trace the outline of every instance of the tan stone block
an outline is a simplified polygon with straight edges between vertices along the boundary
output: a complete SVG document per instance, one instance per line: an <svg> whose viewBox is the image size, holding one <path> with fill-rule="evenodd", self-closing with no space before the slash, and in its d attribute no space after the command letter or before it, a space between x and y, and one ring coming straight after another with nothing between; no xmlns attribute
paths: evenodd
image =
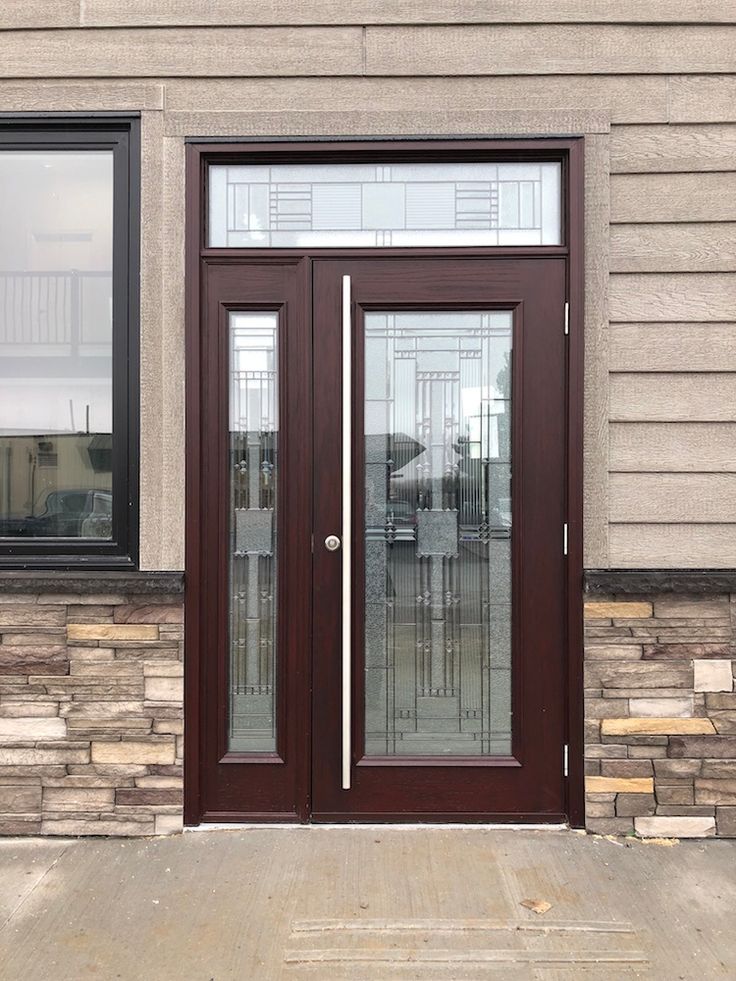
<svg viewBox="0 0 736 981"><path fill-rule="evenodd" d="M157 701L180 702L183 700L183 678L171 677L145 677L145 697L146 701Z"/></svg>
<svg viewBox="0 0 736 981"><path fill-rule="evenodd" d="M98 662L110 662L114 660L115 654L114 648L110 647L100 647L95 644L91 646L67 646L67 655L71 661Z"/></svg>
<svg viewBox="0 0 736 981"><path fill-rule="evenodd" d="M686 718L693 716L694 706L693 695L677 695L679 696L666 698L658 697L630 698L630 714L634 717Z"/></svg>
<svg viewBox="0 0 736 981"><path fill-rule="evenodd" d="M585 808L586 818L594 818L615 817L615 809L613 801L615 797L609 802L586 801Z"/></svg>
<svg viewBox="0 0 736 981"><path fill-rule="evenodd" d="M725 837L736 837L736 807L726 806L728 807L717 807L716 814L718 834Z"/></svg>
<svg viewBox="0 0 736 981"><path fill-rule="evenodd" d="M154 734L170 734L179 736L183 734L183 728L184 724L183 719L170 719L166 720L153 720L152 730Z"/></svg>
<svg viewBox="0 0 736 981"><path fill-rule="evenodd" d="M58 627L43 633L33 632L22 632L12 633L3 631L2 636L2 645L6 647L11 646L22 647L27 646L36 647L64 645L65 641L65 631L64 627Z"/></svg>
<svg viewBox="0 0 736 981"><path fill-rule="evenodd" d="M135 700L80 700L76 699L61 705L60 711L61 715L68 718L102 718L139 717L143 715L143 700Z"/></svg>
<svg viewBox="0 0 736 981"><path fill-rule="evenodd" d="M107 819L89 820L70 819L54 820L48 815L44 815L44 819L41 824L41 834L46 835L73 836L86 835L121 836L139 836L150 835L154 833L154 823L153 816L146 816L145 821L136 821L129 818L122 820Z"/></svg>
<svg viewBox="0 0 736 981"><path fill-rule="evenodd" d="M39 813L41 808L41 785L32 786L26 785L8 785L0 787L0 813L7 814L24 814Z"/></svg>
<svg viewBox="0 0 736 981"><path fill-rule="evenodd" d="M162 661L158 660L156 661L144 662L143 667L144 676L171 677L183 677L183 663L180 661Z"/></svg>
<svg viewBox="0 0 736 981"><path fill-rule="evenodd" d="M44 740L65 739L67 734L67 728L65 720L60 718L33 717L7 718L0 718L0 743L34 742Z"/></svg>
<svg viewBox="0 0 736 981"><path fill-rule="evenodd" d="M23 765L30 766L50 764L76 764L88 763L90 758L90 748L78 748L72 749L66 746L52 749L45 749L21 747L0 747L0 766L18 766Z"/></svg>
<svg viewBox="0 0 736 981"><path fill-rule="evenodd" d="M168 764L175 762L175 745L173 740L155 741L131 740L113 741L114 742L93 741L91 745L91 759L93 763Z"/></svg>
<svg viewBox="0 0 736 981"><path fill-rule="evenodd" d="M602 734L611 736L636 734L647 735L660 735L711 734L716 731L710 719L687 718L630 718L628 719L614 719L602 720L601 729Z"/></svg>
<svg viewBox="0 0 736 981"><path fill-rule="evenodd" d="M68 625L67 630L69 640L133 641L157 641L159 636L158 626L151 624L115 624L103 623L95 624L79 623Z"/></svg>
<svg viewBox="0 0 736 981"><path fill-rule="evenodd" d="M638 619L651 617L653 613L652 603L635 601L629 602L590 601L584 604L584 615L586 620L593 619L626 619L631 618Z"/></svg>
<svg viewBox="0 0 736 981"><path fill-rule="evenodd" d="M131 662L110 660L108 661L72 661L70 665L70 674L75 677L90 678L141 678L141 665L137 662Z"/></svg>
<svg viewBox="0 0 736 981"><path fill-rule="evenodd" d="M21 701L3 700L0 704L0 717L11 718L51 718L59 715L59 702L55 700L35 702L29 701Z"/></svg>
<svg viewBox="0 0 736 981"><path fill-rule="evenodd" d="M694 670L694 691L699 692L732 692L734 687L734 680L731 660L695 660L693 664Z"/></svg>
<svg viewBox="0 0 736 981"><path fill-rule="evenodd" d="M654 603L654 615L659 618L681 618L696 619L729 617L729 599L727 595L713 597L709 596L699 597L687 597L672 595L656 599Z"/></svg>
<svg viewBox="0 0 736 981"><path fill-rule="evenodd" d="M135 786L144 788L181 789L183 786L183 778L179 776L146 775L135 778Z"/></svg>
<svg viewBox="0 0 736 981"><path fill-rule="evenodd" d="M110 788L68 787L44 787L43 792L43 811L92 812L109 811L113 809L115 790Z"/></svg>
<svg viewBox="0 0 736 981"><path fill-rule="evenodd" d="M634 818L635 831L642 837L681 838L702 837L710 837L716 834L715 817L691 817L650 816Z"/></svg>
<svg viewBox="0 0 736 981"><path fill-rule="evenodd" d="M622 778L598 776L590 776L585 779L585 786L586 792L595 793L643 793L652 794L654 790L654 778Z"/></svg>
<svg viewBox="0 0 736 981"><path fill-rule="evenodd" d="M169 835L183 832L183 815L179 814L155 814L155 835Z"/></svg>
<svg viewBox="0 0 736 981"><path fill-rule="evenodd" d="M654 795L637 793L632 794L624 793L619 793L616 798L615 812L617 817L631 817L649 815L653 815L655 812L656 804Z"/></svg>
<svg viewBox="0 0 736 981"><path fill-rule="evenodd" d="M66 621L66 607L40 609L37 605L19 605L13 606L4 604L0 609L0 627L29 626L35 627L52 626L63 626Z"/></svg>
<svg viewBox="0 0 736 981"><path fill-rule="evenodd" d="M658 805L690 805L694 803L694 789L691 781L686 781L681 784L676 785L668 784L661 784L657 781L656 788L656 797Z"/></svg>
<svg viewBox="0 0 736 981"><path fill-rule="evenodd" d="M695 781L695 802L699 804L730 805L736 804L736 779L706 779L698 777Z"/></svg>
<svg viewBox="0 0 736 981"><path fill-rule="evenodd" d="M115 611L115 622L122 623L139 623L176 624L183 623L184 617L184 609L182 603L176 604L134 605L119 606Z"/></svg>
<svg viewBox="0 0 736 981"><path fill-rule="evenodd" d="M585 658L592 660L637 660L642 658L642 644L634 645L604 644L590 644L585 646Z"/></svg>

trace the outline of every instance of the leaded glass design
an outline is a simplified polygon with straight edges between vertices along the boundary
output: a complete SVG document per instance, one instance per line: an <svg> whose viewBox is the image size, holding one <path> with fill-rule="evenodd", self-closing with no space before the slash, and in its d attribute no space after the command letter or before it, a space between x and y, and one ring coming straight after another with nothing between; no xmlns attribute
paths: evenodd
<svg viewBox="0 0 736 981"><path fill-rule="evenodd" d="M235 752L276 752L276 497L278 418L277 340L278 314L269 312L233 312L229 317L230 415L229 429L231 506L229 530L230 662L229 750Z"/></svg>
<svg viewBox="0 0 736 981"><path fill-rule="evenodd" d="M481 312L365 313L365 753L377 756L510 755L511 745L511 404L512 315L509 311Z"/></svg>
<svg viewBox="0 0 736 981"><path fill-rule="evenodd" d="M209 246L217 247L356 247L552 245L561 243L561 174L559 162L538 163L498 163L294 165L263 166L213 165L209 171Z"/></svg>

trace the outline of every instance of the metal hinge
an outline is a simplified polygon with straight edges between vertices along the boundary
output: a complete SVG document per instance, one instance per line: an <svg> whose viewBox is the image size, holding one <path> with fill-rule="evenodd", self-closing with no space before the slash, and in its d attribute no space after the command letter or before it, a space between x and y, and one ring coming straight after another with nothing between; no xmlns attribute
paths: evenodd
<svg viewBox="0 0 736 981"><path fill-rule="evenodd" d="M567 556L568 552L568 524L564 522L563 527L563 555Z"/></svg>
<svg viewBox="0 0 736 981"><path fill-rule="evenodd" d="M563 751L563 774L566 778L569 774L568 761L569 753L568 744L564 744Z"/></svg>
<svg viewBox="0 0 736 981"><path fill-rule="evenodd" d="M566 301L564 307L564 334L567 335L569 334L569 302Z"/></svg>

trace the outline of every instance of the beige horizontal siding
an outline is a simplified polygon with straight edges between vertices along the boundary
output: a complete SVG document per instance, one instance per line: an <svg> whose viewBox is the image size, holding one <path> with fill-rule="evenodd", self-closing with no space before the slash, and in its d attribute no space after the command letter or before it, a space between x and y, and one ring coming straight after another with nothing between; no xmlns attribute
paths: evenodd
<svg viewBox="0 0 736 981"><path fill-rule="evenodd" d="M440 78L432 77L248 78L201 79L175 78L166 80L167 107L173 110L189 110L209 112L241 111L246 107L275 111L329 109L335 111L365 109L388 111L420 109L434 110L447 105L476 109L549 111L550 106L572 107L578 110L606 110L612 122L663 123L668 119L667 94L668 80L665 76L563 76L529 76L522 79L499 76Z"/></svg>
<svg viewBox="0 0 736 981"><path fill-rule="evenodd" d="M697 421L736 421L736 373L613 373L610 379L610 420L615 421L645 422L652 421L678 422Z"/></svg>
<svg viewBox="0 0 736 981"><path fill-rule="evenodd" d="M678 565L685 568L730 568L733 564L733 557L736 553L736 524L699 524L685 523L668 525L642 524L623 525L612 524L610 534L611 561L613 566L634 568L643 567L667 567L673 564L672 557L677 556Z"/></svg>
<svg viewBox="0 0 736 981"><path fill-rule="evenodd" d="M258 24L299 25L313 24L458 23L558 23L571 22L654 23L736 23L736 3L732 0L618 0L614 3L604 0L495 0L492 4L485 0L353 0L349 3L332 0L122 0L5 0L0 15L0 28L98 26L154 26L209 25L249 26Z"/></svg>
<svg viewBox="0 0 736 981"><path fill-rule="evenodd" d="M0 111L79 109L168 109L147 122L146 166L156 178L156 192L144 189L147 219L168 227L177 208L181 138L188 135L395 134L588 132L587 158L599 167L586 188L595 213L587 232L588 268L588 366L586 513L595 565L736 565L736 0L354 0L124 0L13 0L0 5ZM145 270L144 332L167 352L165 364L180 365L178 339L169 337L178 315L165 317L149 283L165 278L150 255ZM143 406L144 423L158 433L152 414L176 412L178 395ZM149 485L143 493L151 522L164 527L164 508ZM153 436L142 449L143 466L153 470L158 447ZM179 246L168 260L167 275L181 276ZM169 440L167 473L178 472ZM177 419L167 418L167 431L177 431Z"/></svg>
<svg viewBox="0 0 736 981"><path fill-rule="evenodd" d="M731 68L732 74L717 77L699 76L682 76L669 79L669 121L675 123L704 123L736 120L736 78L733 73L736 69Z"/></svg>
<svg viewBox="0 0 736 981"><path fill-rule="evenodd" d="M0 77L10 78L152 76L201 76L358 75L363 73L362 30L358 27L270 27L266 28L178 28L156 29L13 31L0 33Z"/></svg>
<svg viewBox="0 0 736 981"><path fill-rule="evenodd" d="M683 174L638 174L614 175L611 179L611 220L615 223L641 223L727 221L736 221L736 172L722 173L698 173Z"/></svg>
<svg viewBox="0 0 736 981"><path fill-rule="evenodd" d="M384 75L506 75L723 73L733 71L736 25L680 26L632 26L600 24L385 27L184 27L6 31L0 35L0 76L14 78L144 75L185 76Z"/></svg>
<svg viewBox="0 0 736 981"><path fill-rule="evenodd" d="M693 272L736 271L736 223L684 223L678 224L643 225L615 225L611 227L611 244L610 267L612 272Z"/></svg>
<svg viewBox="0 0 736 981"><path fill-rule="evenodd" d="M622 423L612 422L609 427L610 465L611 472L736 472L736 423Z"/></svg>
<svg viewBox="0 0 736 981"><path fill-rule="evenodd" d="M612 324L609 333L609 363L611 371L644 372L685 372L689 371L736 372L736 323L671 323L643 324Z"/></svg>
<svg viewBox="0 0 736 981"><path fill-rule="evenodd" d="M457 27L451 26L438 30L427 27L370 27L366 29L366 73L386 75L523 74L601 74L716 73L733 71L736 28L731 26L634 26L577 24L571 25L478 26Z"/></svg>
<svg viewBox="0 0 736 981"><path fill-rule="evenodd" d="M708 273L674 274L614 274L611 278L609 301L610 320L631 322L708 321L733 321L736 315L736 273Z"/></svg>
<svg viewBox="0 0 736 981"><path fill-rule="evenodd" d="M682 125L618 126L611 134L611 173L660 172L672 173L676 172L729 171L736 169L736 125L720 124L716 125Z"/></svg>
<svg viewBox="0 0 736 981"><path fill-rule="evenodd" d="M612 473L610 479L610 520L615 523L723 523L736 522L736 473Z"/></svg>

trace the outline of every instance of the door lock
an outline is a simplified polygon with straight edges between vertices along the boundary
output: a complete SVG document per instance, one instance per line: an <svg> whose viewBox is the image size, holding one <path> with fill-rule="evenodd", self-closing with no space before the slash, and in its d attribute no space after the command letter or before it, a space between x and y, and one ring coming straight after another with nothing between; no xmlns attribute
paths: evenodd
<svg viewBox="0 0 736 981"><path fill-rule="evenodd" d="M337 535L331 534L326 537L324 543L327 550L333 552L339 549L341 544L341 540Z"/></svg>

